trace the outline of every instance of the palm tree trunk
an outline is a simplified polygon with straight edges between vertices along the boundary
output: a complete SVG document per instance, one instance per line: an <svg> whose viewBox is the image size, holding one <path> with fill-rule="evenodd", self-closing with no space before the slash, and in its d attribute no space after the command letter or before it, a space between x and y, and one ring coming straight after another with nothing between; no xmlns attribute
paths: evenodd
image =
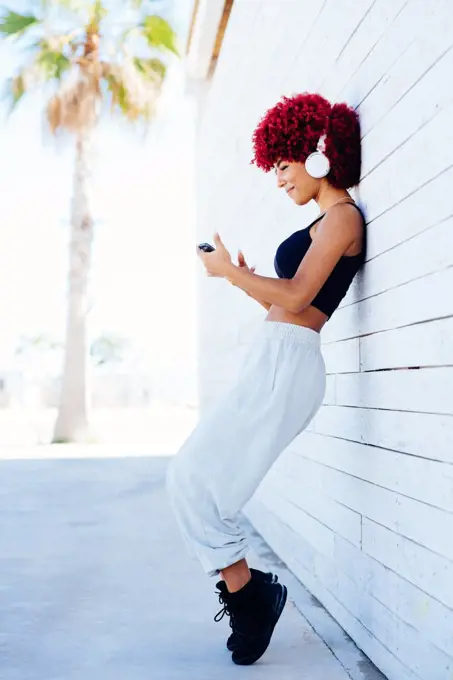
<svg viewBox="0 0 453 680"><path fill-rule="evenodd" d="M68 303L64 365L59 409L54 431L53 442L83 442L88 440L89 434L87 414L88 407L87 372L88 366L87 323L88 301L88 288L92 254L93 226L88 193L90 177L90 144L92 135L90 130L79 134L77 138L71 221L71 235L69 252Z"/></svg>

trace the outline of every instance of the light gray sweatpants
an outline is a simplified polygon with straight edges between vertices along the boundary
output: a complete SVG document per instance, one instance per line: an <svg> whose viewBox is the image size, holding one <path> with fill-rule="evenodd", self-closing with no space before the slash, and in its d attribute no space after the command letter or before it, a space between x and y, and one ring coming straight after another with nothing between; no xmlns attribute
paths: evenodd
<svg viewBox="0 0 453 680"><path fill-rule="evenodd" d="M320 335L311 329L287 323L264 321L245 358L237 383L201 419L176 456L170 461L167 477L167 490L189 552L198 558L207 574L213 576L246 556L248 549L246 538L238 523L238 513L253 494L278 456L298 434L304 430L320 407L325 391L325 365L320 349Z"/></svg>

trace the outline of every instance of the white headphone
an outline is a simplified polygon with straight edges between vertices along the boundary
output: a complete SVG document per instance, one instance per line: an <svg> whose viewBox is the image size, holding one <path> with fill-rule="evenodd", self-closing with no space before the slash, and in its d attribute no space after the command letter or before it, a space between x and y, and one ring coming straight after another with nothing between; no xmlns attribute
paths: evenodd
<svg viewBox="0 0 453 680"><path fill-rule="evenodd" d="M310 176L317 179L321 179L327 176L330 171L330 163L325 154L325 142L326 136L325 134L320 137L318 142L316 151L310 154L305 161L305 169Z"/></svg>

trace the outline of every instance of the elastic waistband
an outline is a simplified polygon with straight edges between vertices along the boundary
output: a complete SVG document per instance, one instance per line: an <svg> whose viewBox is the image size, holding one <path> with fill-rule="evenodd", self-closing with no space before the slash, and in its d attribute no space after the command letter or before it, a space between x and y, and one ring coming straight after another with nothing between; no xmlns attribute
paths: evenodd
<svg viewBox="0 0 453 680"><path fill-rule="evenodd" d="M264 321L261 329L261 333L268 337L281 338L288 338L294 341L310 345L316 348L320 348L321 343L320 334L312 329L300 325L283 322Z"/></svg>

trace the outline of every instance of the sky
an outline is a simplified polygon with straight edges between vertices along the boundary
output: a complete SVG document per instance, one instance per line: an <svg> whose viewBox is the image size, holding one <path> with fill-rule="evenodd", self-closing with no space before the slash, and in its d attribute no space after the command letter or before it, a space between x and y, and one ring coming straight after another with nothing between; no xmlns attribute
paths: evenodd
<svg viewBox="0 0 453 680"><path fill-rule="evenodd" d="M176 62L168 77L161 114L145 139L131 132L123 125L109 121L100 126L96 140L96 159L93 166L93 210L96 224L89 324L91 338L105 332L119 333L133 340L153 366L158 356L160 369L172 363L186 367L194 358L196 317L195 296L196 257L194 251L196 209L193 180L194 104L184 94L183 64ZM0 370L9 368L19 336L47 333L58 339L63 339L65 321L68 224L72 190L73 150L71 142L55 144L45 132L42 96L25 99L9 119L1 110L0 143L0 185L2 189L0 240L0 317L3 323L0 338ZM183 36L187 32L192 0L172 0L169 18ZM0 84L13 73L18 60L9 44L4 41L0 45Z"/></svg>

